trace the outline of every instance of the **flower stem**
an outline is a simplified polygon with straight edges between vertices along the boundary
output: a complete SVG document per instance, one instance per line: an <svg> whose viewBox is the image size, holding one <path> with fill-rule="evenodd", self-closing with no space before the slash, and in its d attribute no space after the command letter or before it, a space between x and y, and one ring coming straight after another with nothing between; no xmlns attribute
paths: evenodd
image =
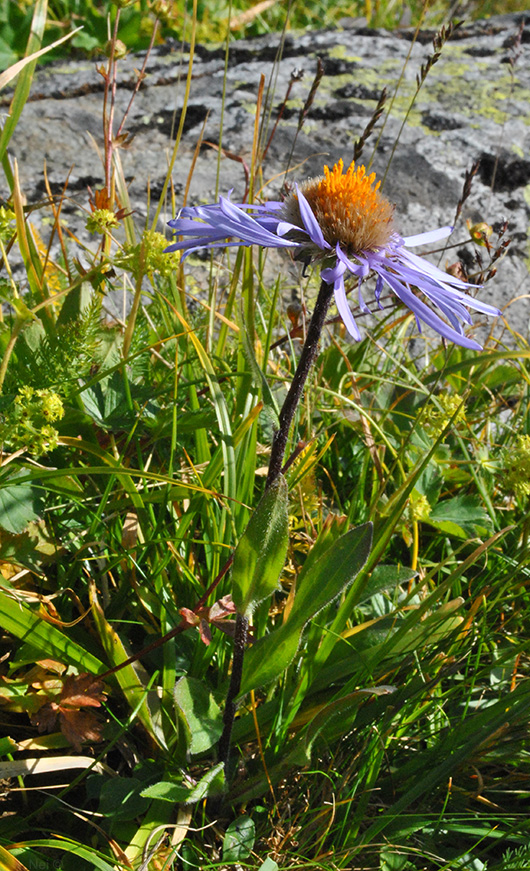
<svg viewBox="0 0 530 871"><path fill-rule="evenodd" d="M295 374L279 415L279 428L274 435L266 487L270 487L281 472L291 424L302 395L305 384L313 363L317 355L319 342L333 293L333 286L322 280L312 317L308 329L306 338ZM223 718L223 730L218 747L218 759L224 763L226 773L229 759L231 736L236 710L236 701L241 685L245 648L248 635L248 618L238 613L236 620L232 669Z"/></svg>
<svg viewBox="0 0 530 871"><path fill-rule="evenodd" d="M320 338L329 307L333 294L333 286L322 280L312 317L308 328L307 335L296 371L279 416L279 429L274 433L266 487L267 489L281 472L291 424L302 395L303 389L313 363L317 355Z"/></svg>
<svg viewBox="0 0 530 871"><path fill-rule="evenodd" d="M237 613L235 629L233 661L230 683L226 699L223 720L223 731L219 741L218 750L218 760L224 763L226 773L229 759L231 736L236 710L236 700L241 684L243 668L244 653L248 634L248 618Z"/></svg>

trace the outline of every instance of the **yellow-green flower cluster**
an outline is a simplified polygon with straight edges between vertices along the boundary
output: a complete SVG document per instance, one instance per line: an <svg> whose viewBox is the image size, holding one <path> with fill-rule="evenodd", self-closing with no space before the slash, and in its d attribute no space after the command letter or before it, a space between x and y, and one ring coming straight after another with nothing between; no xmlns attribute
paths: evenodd
<svg viewBox="0 0 530 871"><path fill-rule="evenodd" d="M517 497L522 498L530 495L530 435L519 436L514 446L504 452L503 459L503 485L505 489L514 493Z"/></svg>
<svg viewBox="0 0 530 871"><path fill-rule="evenodd" d="M29 386L25 386L20 388L11 408L3 414L3 419L0 425L0 440L8 445L13 450L26 449L31 455L38 457L54 449L58 443L58 432L51 424L63 418L64 410L62 399L58 394L48 389L36 389Z"/></svg>
<svg viewBox="0 0 530 871"><path fill-rule="evenodd" d="M146 230L143 234L141 243L133 247L126 248L125 253L117 262L123 268L130 270L136 276L141 271L145 274L151 275L156 272L162 276L167 277L175 272L180 262L180 253L164 254L168 241L164 235L156 231Z"/></svg>
<svg viewBox="0 0 530 871"><path fill-rule="evenodd" d="M103 235L110 230L119 227L119 222L114 213L108 209L103 208L101 209L97 209L91 213L87 220L86 225L86 230L92 234L98 233Z"/></svg>
<svg viewBox="0 0 530 871"><path fill-rule="evenodd" d="M434 439L438 438L449 422L453 419L452 426L456 429L458 425L465 422L465 408L460 396L443 393L436 396L437 404L431 403L424 411L422 419L422 423L425 429Z"/></svg>
<svg viewBox="0 0 530 871"><path fill-rule="evenodd" d="M2 206L0 209L0 239L3 243L9 241L15 231L15 213L10 208Z"/></svg>
<svg viewBox="0 0 530 871"><path fill-rule="evenodd" d="M430 515L431 509L430 503L425 495L417 493L413 491L409 499L409 504L410 520L414 522L422 522L427 521Z"/></svg>

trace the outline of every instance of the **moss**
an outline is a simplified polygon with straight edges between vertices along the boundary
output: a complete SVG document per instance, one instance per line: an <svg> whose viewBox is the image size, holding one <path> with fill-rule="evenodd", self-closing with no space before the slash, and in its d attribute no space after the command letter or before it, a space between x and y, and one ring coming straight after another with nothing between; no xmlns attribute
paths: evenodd
<svg viewBox="0 0 530 871"><path fill-rule="evenodd" d="M353 62L362 63L364 59L359 56L348 55L344 44L333 46L329 52L329 57L337 59L345 60L349 62Z"/></svg>

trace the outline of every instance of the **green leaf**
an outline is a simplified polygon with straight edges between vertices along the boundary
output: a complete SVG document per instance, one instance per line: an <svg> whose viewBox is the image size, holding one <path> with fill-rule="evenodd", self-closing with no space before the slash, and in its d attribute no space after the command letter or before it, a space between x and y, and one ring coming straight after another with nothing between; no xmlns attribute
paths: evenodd
<svg viewBox="0 0 530 871"><path fill-rule="evenodd" d="M288 543L288 491L286 479L281 474L266 491L253 514L235 550L232 571L232 596L238 612L244 616L250 617L255 607L271 595L278 587L278 580L285 562Z"/></svg>
<svg viewBox="0 0 530 871"><path fill-rule="evenodd" d="M19 471L7 479L8 483L0 487L0 526L9 533L18 534L23 532L31 522L38 519L42 501L39 491L30 483L17 483L16 479L24 474Z"/></svg>
<svg viewBox="0 0 530 871"><path fill-rule="evenodd" d="M174 700L179 713L185 724L189 739L189 751L192 755L204 752L216 744L222 732L222 715L219 707L203 682L191 677L183 677L176 683L174 691Z"/></svg>
<svg viewBox="0 0 530 871"><path fill-rule="evenodd" d="M243 861L250 856L254 846L255 836L255 826L253 820L248 816L242 816L232 822L228 827L225 834L223 845L222 857L224 862L238 862Z"/></svg>
<svg viewBox="0 0 530 871"><path fill-rule="evenodd" d="M210 769L199 781L194 787L187 787L172 781L162 781L148 787L141 792L141 796L173 803L191 804L202 800L210 794L218 794L224 787L224 763L219 763Z"/></svg>
<svg viewBox="0 0 530 871"><path fill-rule="evenodd" d="M243 674L239 697L244 696L251 690L271 683L279 677L288 667L296 655L300 642L302 630L296 627L292 628L286 623L266 636L260 639L246 651L243 668Z"/></svg>
<svg viewBox="0 0 530 871"><path fill-rule="evenodd" d="M358 600L357 604L362 604L379 593L394 590L399 586L412 580L416 577L417 573L413 570L408 568L382 564L375 567L370 576Z"/></svg>
<svg viewBox="0 0 530 871"><path fill-rule="evenodd" d="M143 797L170 802L174 804L187 802L192 792L192 789L181 784L169 781L161 781L142 790L141 794Z"/></svg>
<svg viewBox="0 0 530 871"><path fill-rule="evenodd" d="M365 563L370 553L372 537L372 523L366 523L349 531L338 539L309 570L299 577L297 593L287 623L301 628L323 608L335 600L353 581Z"/></svg>
<svg viewBox="0 0 530 871"><path fill-rule="evenodd" d="M324 607L334 601L353 581L364 565L370 552L372 536L372 524L368 523L349 531L334 542L327 548L316 562L311 561L310 568L299 576L299 585L291 611L286 622L276 630L256 642L245 654L242 683L240 695L273 681L289 666L297 651L304 626Z"/></svg>
<svg viewBox="0 0 530 871"><path fill-rule="evenodd" d="M487 532L491 524L489 518L478 497L467 495L462 495L442 502L435 506L429 515L428 522L445 533L466 539Z"/></svg>
<svg viewBox="0 0 530 871"><path fill-rule="evenodd" d="M74 286L67 294L62 305L57 322L58 326L65 325L74 322L80 318L86 311L90 307L94 294L92 286L88 281L83 281Z"/></svg>
<svg viewBox="0 0 530 871"><path fill-rule="evenodd" d="M15 740L10 737L2 737L0 740L0 756L3 756L7 754L10 754L16 751L18 746Z"/></svg>
<svg viewBox="0 0 530 871"><path fill-rule="evenodd" d="M395 687L385 685L358 690L332 702L319 711L309 724L306 732L305 741L306 752L309 756L310 749L317 736L325 730L327 740L335 740L348 732L352 727L360 704L366 701L367 696L377 696L390 694L395 691Z"/></svg>
<svg viewBox="0 0 530 871"><path fill-rule="evenodd" d="M275 861L268 857L262 864L258 869L258 871L278 871L278 865Z"/></svg>
<svg viewBox="0 0 530 871"><path fill-rule="evenodd" d="M29 643L34 647L37 654L45 655L66 664L74 666L80 670L97 674L107 671L107 667L98 659L64 634L56 627L46 622L23 603L11 596L0 590L0 626L22 640Z"/></svg>
<svg viewBox="0 0 530 871"><path fill-rule="evenodd" d="M110 779L103 784L100 794L99 811L105 817L110 818L114 821L127 821L145 813L149 805L149 801L140 791L142 784L140 780L134 777L118 777Z"/></svg>
<svg viewBox="0 0 530 871"><path fill-rule="evenodd" d="M117 424L125 425L134 417L129 409L127 396L125 392L125 387L122 375L116 371L103 383L99 382L83 391L82 397L85 411L98 425L110 429Z"/></svg>

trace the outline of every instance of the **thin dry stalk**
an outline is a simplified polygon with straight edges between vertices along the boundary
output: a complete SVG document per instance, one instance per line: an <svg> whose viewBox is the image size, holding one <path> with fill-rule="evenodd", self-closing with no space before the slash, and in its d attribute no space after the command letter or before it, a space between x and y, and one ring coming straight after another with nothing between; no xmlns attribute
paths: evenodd
<svg viewBox="0 0 530 871"><path fill-rule="evenodd" d="M416 77L416 90L413 95L406 113L394 142L381 184L381 187L383 187L400 139L402 132L408 121L409 116L419 93L432 67L436 64L440 57L444 46L456 30L464 22L461 21L445 25L438 31L433 39L433 44L434 52L420 68L420 72ZM409 52L405 66L410 56ZM397 92L397 88L393 98L394 99ZM390 105L389 113L392 107L392 104ZM417 36L418 30L417 29L415 36Z"/></svg>
<svg viewBox="0 0 530 871"><path fill-rule="evenodd" d="M463 207L471 192L472 184L480 166L480 160L476 160L472 165L470 170L466 170L465 175L462 193L457 205L453 222L453 226L455 226L461 214Z"/></svg>
<svg viewBox="0 0 530 871"><path fill-rule="evenodd" d="M357 139L354 145L353 156L353 160L356 161L360 158L365 144L368 139L372 134L377 123L383 112L387 97L387 92L386 88L383 88L377 105L369 121L359 139Z"/></svg>
<svg viewBox="0 0 530 871"><path fill-rule="evenodd" d="M294 136L284 172L285 179L290 170L291 163L298 136L301 131L306 120L323 77L325 70L324 66L320 58L317 58L317 70L308 95L304 104L299 114L297 129ZM283 190L286 184L284 181Z"/></svg>
<svg viewBox="0 0 530 871"><path fill-rule="evenodd" d="M517 33L514 37L510 50L508 62L509 62L511 80L509 97L512 97L515 84L515 68L521 52L522 36L526 22L522 19ZM507 114L505 114L499 136L499 143L493 169L490 188L490 202L493 194L499 161L499 155L501 144L504 140L504 131Z"/></svg>

